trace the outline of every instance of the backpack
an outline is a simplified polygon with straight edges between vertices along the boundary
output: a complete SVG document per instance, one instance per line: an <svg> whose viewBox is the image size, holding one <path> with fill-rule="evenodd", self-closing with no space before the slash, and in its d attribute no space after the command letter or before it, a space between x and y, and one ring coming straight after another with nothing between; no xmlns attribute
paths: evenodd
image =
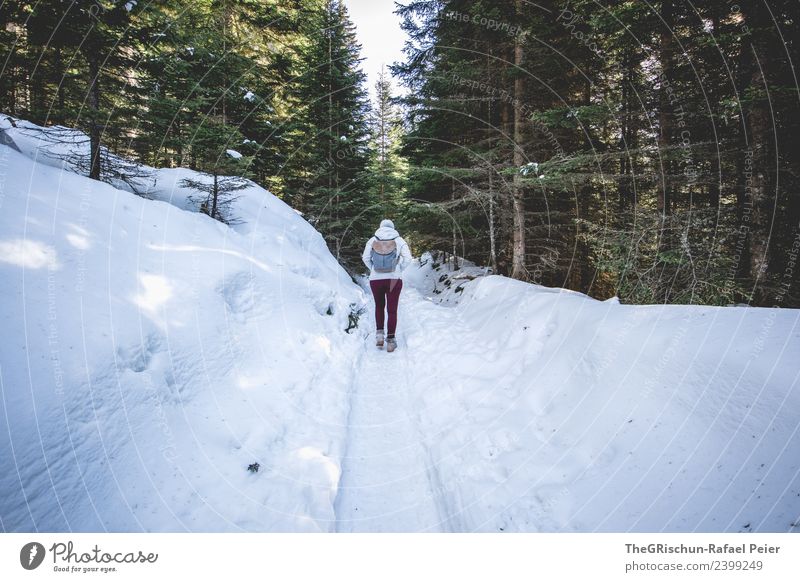
<svg viewBox="0 0 800 582"><path fill-rule="evenodd" d="M371 256L372 266L375 272L380 273L389 273L394 271L399 259L397 245L394 239L384 240L376 238L372 245Z"/></svg>

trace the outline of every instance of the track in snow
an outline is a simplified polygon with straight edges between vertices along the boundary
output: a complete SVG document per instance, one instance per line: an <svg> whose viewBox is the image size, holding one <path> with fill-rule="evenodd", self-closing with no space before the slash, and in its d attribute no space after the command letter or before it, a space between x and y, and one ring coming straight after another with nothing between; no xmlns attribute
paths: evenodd
<svg viewBox="0 0 800 582"><path fill-rule="evenodd" d="M351 407L348 419L348 434L335 510L337 518L336 532L407 532L442 531L445 527L437 505L437 497L441 496L440 486L431 474L426 446L420 437L408 396L408 385L413 357L401 330L407 327L411 303L424 301L415 289L405 288L401 296L398 331L398 349L391 354L374 346L374 332L368 336L351 392ZM372 318L371 308L364 317Z"/></svg>

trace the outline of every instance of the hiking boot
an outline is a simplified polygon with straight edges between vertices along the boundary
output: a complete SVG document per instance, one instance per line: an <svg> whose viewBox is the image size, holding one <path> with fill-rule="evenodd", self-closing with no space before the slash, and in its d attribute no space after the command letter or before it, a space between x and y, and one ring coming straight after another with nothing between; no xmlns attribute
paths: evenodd
<svg viewBox="0 0 800 582"><path fill-rule="evenodd" d="M384 334L382 330L378 330L376 333L376 346L380 349L382 349L384 345Z"/></svg>
<svg viewBox="0 0 800 582"><path fill-rule="evenodd" d="M388 337L387 340L387 352L392 352L396 349L397 345L396 340L394 337Z"/></svg>

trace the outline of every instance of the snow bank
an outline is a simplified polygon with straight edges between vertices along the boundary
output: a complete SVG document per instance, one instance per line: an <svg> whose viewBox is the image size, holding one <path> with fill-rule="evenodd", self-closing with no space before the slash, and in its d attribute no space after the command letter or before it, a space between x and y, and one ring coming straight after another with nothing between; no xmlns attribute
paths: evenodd
<svg viewBox="0 0 800 582"><path fill-rule="evenodd" d="M0 114L0 130L13 141L16 150L21 152L38 163L66 169L74 169L74 165L66 160L73 155L89 156L89 140L87 135L77 130L61 126L52 126L45 128L24 120Z"/></svg>
<svg viewBox="0 0 800 582"><path fill-rule="evenodd" d="M338 484L353 356L361 347L361 337L345 333L351 303L363 303L363 295L329 253L321 236L288 206L256 185L241 192L239 212L249 220L233 229L196 212L185 212L187 192L176 181L193 173L187 170L154 170L150 201L70 172L45 145L33 124L3 118L2 128L20 150L0 145L0 295L0 318L4 339L0 346L0 419L0 516L7 531L241 531L327 531L333 528L333 506ZM246 470L255 461L261 465L257 474Z"/></svg>
<svg viewBox="0 0 800 582"><path fill-rule="evenodd" d="M480 267L469 261L459 258L456 266L451 255L446 261L441 253L435 253L425 252L414 264L414 268L408 269L404 274L404 279L421 293L425 299L437 304L447 306L458 305L465 296L471 293L473 287L465 284L471 281L491 274L491 269L486 267Z"/></svg>
<svg viewBox="0 0 800 582"><path fill-rule="evenodd" d="M630 306L596 301L578 293L535 286L495 275L466 282L459 305L445 310L424 300L431 287L407 291L401 302L401 326L405 331L405 355L408 359L410 399L432 476L429 496L437 503L441 529L452 531L796 531L800 505L800 393L796 361L800 350L800 314L799 310L681 306ZM423 265L408 281L429 281L430 265Z"/></svg>

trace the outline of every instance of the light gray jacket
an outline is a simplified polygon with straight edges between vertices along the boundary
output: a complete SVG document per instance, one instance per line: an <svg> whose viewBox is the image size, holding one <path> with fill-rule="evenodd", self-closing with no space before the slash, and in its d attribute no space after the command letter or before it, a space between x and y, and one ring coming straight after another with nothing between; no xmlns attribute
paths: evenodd
<svg viewBox="0 0 800 582"><path fill-rule="evenodd" d="M406 269L411 263L413 259L408 245L395 229L387 227L381 227L376 231L374 236L367 241L362 256L362 260L370 272L369 280L394 279L402 279L402 271ZM376 273L372 267L371 255L372 245L376 239L387 240L394 239L397 246L399 256L399 260L393 272L385 273Z"/></svg>

